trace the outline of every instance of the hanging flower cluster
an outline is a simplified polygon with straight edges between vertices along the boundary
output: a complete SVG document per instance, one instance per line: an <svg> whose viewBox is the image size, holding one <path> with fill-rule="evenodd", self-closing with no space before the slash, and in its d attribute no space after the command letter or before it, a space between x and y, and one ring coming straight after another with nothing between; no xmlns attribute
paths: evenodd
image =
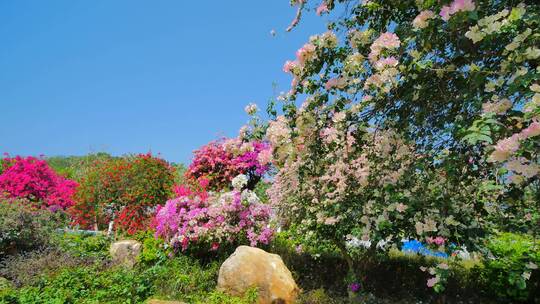
<svg viewBox="0 0 540 304"><path fill-rule="evenodd" d="M301 82L307 77L316 70L315 66L319 64L329 52L333 52L338 45L338 37L331 31L310 37L309 42L305 44L299 49L296 52L296 60L292 61L286 61L283 67L284 72L292 74L293 78L291 85L291 89L290 94L295 94L297 91L297 86L307 84ZM339 86L344 87L346 80L342 78L339 82L334 84ZM330 83L329 86L333 86Z"/></svg>

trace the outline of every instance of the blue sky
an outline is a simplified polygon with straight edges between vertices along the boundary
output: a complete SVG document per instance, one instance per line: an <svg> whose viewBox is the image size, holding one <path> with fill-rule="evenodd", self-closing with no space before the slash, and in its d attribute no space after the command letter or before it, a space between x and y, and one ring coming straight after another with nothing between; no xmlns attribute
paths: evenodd
<svg viewBox="0 0 540 304"><path fill-rule="evenodd" d="M299 27L289 34L284 31L296 13L287 0L242 1L223 1L63 0L26 0L6 1L0 1L0 151L15 155L78 155L101 151L116 155L152 151L171 161L188 162L194 149L220 136L234 136L248 118L243 111L245 105L254 101L264 110L267 100L273 95L272 82L278 83L278 91L287 91L291 78L281 71L284 61L294 57L294 53L312 34L324 32L325 19L311 14L306 15ZM269 34L273 28L278 33L274 38Z"/></svg>

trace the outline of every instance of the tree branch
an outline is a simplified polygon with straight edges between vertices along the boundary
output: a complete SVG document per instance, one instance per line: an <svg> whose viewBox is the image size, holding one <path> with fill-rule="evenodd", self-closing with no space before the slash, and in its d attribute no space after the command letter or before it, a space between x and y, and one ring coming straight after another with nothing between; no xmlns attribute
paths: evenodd
<svg viewBox="0 0 540 304"><path fill-rule="evenodd" d="M296 13L295 17L291 23L287 28L286 31L289 32L295 27L296 27L299 22L301 18L302 12L305 5L305 1L304 0L300 0L299 6Z"/></svg>

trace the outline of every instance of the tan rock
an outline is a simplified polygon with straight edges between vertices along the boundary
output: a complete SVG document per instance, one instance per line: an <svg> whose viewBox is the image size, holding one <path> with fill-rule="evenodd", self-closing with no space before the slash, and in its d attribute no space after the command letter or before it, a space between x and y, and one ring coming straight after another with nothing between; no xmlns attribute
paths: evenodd
<svg viewBox="0 0 540 304"><path fill-rule="evenodd" d="M234 295L241 296L249 289L253 287L257 287L259 296L258 304L285 304L294 303L299 292L299 289L294 280L291 273L285 265L279 255L269 253L263 250L257 248L245 246L240 246L236 250L220 267L218 282L218 289L229 294Z"/></svg>
<svg viewBox="0 0 540 304"><path fill-rule="evenodd" d="M137 262L137 258L140 254L142 250L142 245L140 242L133 240L122 240L124 241L119 241L112 244L110 248L110 254L114 263L123 265L130 268L134 266Z"/></svg>

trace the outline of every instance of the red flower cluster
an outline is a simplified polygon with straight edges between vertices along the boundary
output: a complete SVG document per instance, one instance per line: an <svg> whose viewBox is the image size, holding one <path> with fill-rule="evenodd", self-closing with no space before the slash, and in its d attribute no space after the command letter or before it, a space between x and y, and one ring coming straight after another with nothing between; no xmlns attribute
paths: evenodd
<svg viewBox="0 0 540 304"><path fill-rule="evenodd" d="M45 160L33 157L17 157L3 159L2 166L3 172L0 176L0 193L5 193L9 196L15 198L23 198L35 203L37 207L53 209L66 209L74 204L73 197L77 187L77 183L59 175L51 169Z"/></svg>
<svg viewBox="0 0 540 304"><path fill-rule="evenodd" d="M75 224L88 228L105 228L112 219L116 226L132 234L138 231L147 229L149 221L155 210L155 206L162 203L168 199L174 182L174 169L164 160L154 157L150 154L143 154L135 156L100 160L95 161L90 167L82 180L76 197L77 203L70 211Z"/></svg>

